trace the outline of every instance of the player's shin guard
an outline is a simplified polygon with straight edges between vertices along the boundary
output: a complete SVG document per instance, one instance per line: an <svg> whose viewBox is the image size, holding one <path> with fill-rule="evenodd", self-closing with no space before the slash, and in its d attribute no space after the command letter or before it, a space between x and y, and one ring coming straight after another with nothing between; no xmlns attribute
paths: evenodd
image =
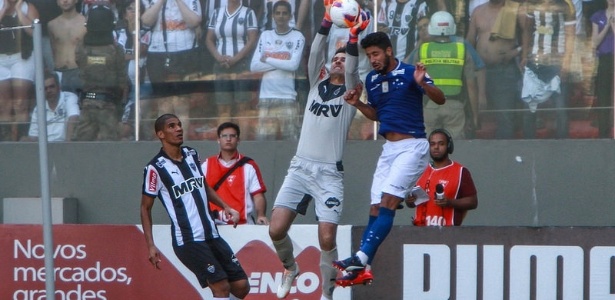
<svg viewBox="0 0 615 300"><path fill-rule="evenodd" d="M273 241L273 244L279 257L282 262L285 269L289 269L294 268L295 264L295 258L293 254L294 249L293 248L293 244L291 238L287 235L282 239L278 241Z"/></svg>
<svg viewBox="0 0 615 300"><path fill-rule="evenodd" d="M332 249L334 250L326 251L322 250L320 257L320 266L322 285L322 296L328 299L332 299L333 291L335 287L335 280L337 276L337 270L332 266L331 262L338 259L338 253L337 248Z"/></svg>

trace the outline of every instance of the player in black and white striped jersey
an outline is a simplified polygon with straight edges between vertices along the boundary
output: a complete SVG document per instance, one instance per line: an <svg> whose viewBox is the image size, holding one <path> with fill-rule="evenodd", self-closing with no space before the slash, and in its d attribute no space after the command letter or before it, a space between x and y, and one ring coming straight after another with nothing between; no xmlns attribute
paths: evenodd
<svg viewBox="0 0 615 300"><path fill-rule="evenodd" d="M209 286L215 300L229 300L229 292L241 300L250 292L247 276L229 245L221 237L209 212L209 201L223 208L228 217L236 223L239 219L239 213L224 202L206 182L201 168L198 153L192 148L183 145L183 130L181 121L173 114L164 114L155 121L155 131L162 144L162 150L145 166L141 203L141 221L149 253L149 260L156 269L160 269L161 258L160 253L154 242L152 231L152 217L151 212L156 196L160 199L171 220L171 227L173 250L181 262L196 275L200 285L204 288Z"/></svg>

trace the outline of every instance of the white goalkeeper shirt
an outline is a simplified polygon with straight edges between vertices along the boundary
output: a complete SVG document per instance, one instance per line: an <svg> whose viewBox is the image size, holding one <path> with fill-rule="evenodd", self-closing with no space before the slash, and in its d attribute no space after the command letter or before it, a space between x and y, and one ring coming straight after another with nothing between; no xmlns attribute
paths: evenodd
<svg viewBox="0 0 615 300"><path fill-rule="evenodd" d="M343 99L343 95L348 88L353 88L359 82L358 69L358 57L347 54L345 63L346 75L345 85L332 85L327 74L320 80L321 71L324 67L327 48L326 44L327 36L318 33L312 45L308 65L308 76L311 87L308 96L296 156L301 158L324 163L335 163L341 161L350 125L356 112L356 108L350 105Z"/></svg>

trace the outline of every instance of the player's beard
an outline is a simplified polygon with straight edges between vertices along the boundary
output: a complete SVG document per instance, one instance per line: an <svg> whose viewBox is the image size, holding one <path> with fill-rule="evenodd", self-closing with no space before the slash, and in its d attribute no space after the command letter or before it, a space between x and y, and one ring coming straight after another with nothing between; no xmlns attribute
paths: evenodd
<svg viewBox="0 0 615 300"><path fill-rule="evenodd" d="M385 54L385 60L382 65L382 69L377 73L380 73L382 75L386 75L388 69L389 69L391 58L391 56L387 54L386 56Z"/></svg>

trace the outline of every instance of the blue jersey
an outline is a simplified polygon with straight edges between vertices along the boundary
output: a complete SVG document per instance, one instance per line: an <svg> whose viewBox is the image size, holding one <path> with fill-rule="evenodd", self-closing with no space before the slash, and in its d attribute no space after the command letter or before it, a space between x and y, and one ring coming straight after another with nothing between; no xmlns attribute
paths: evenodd
<svg viewBox="0 0 615 300"><path fill-rule="evenodd" d="M367 75L365 83L368 99L368 104L376 110L380 127L378 133L383 136L389 132L394 132L411 135L415 138L426 138L423 114L423 104L422 97L424 93L423 88L416 83L414 79L414 75L415 67L399 61L397 67L387 74L383 75L373 70ZM433 85L433 80L426 75L424 81L428 84Z"/></svg>

